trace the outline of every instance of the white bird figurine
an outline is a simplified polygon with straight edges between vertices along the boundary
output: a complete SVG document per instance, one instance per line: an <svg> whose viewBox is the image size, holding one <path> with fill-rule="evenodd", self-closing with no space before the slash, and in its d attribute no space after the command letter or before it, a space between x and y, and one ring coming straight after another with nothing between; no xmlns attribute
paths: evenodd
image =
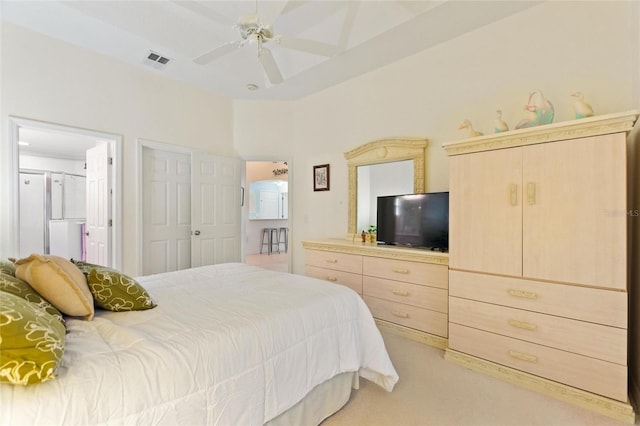
<svg viewBox="0 0 640 426"><path fill-rule="evenodd" d="M476 131L474 130L470 120L466 119L460 124L459 129L467 129L468 133L468 136L471 137L482 136L483 134L482 132Z"/></svg>
<svg viewBox="0 0 640 426"><path fill-rule="evenodd" d="M543 93L539 90L535 90L529 94L529 100L524 110L531 112L530 117L521 120L515 127L517 129L552 123L554 118L554 108L551 102L544 97Z"/></svg>
<svg viewBox="0 0 640 426"><path fill-rule="evenodd" d="M502 118L502 110L497 110L496 113L497 113L497 117L494 122L494 129L495 133L497 133L504 132L509 130L509 126L508 125Z"/></svg>
<svg viewBox="0 0 640 426"><path fill-rule="evenodd" d="M572 97L576 98L576 101L572 104L575 112L575 118L579 119L593 116L594 114L592 107L588 103L584 101L584 94L580 92L576 92L571 94Z"/></svg>

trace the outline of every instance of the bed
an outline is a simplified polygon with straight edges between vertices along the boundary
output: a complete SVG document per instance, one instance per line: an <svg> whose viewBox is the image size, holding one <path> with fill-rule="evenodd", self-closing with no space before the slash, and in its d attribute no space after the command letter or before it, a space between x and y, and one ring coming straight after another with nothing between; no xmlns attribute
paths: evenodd
<svg viewBox="0 0 640 426"><path fill-rule="evenodd" d="M181 424L255 425L266 424L317 424L347 403L352 388L357 388L359 376L371 381L391 392L398 378L370 312L360 297L349 288L303 276L267 270L239 263L228 263L142 277L137 279L158 305L154 309L130 312L97 311L92 322L68 318L65 351L55 379L32 386L0 385L0 423L5 424Z"/></svg>

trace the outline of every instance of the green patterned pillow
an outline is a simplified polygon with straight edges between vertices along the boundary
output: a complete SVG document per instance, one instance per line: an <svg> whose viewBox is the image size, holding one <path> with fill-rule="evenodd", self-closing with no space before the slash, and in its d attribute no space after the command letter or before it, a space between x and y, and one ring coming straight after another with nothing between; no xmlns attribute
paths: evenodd
<svg viewBox="0 0 640 426"><path fill-rule="evenodd" d="M15 267L14 263L9 260L0 260L0 273L3 273L8 275L15 276Z"/></svg>
<svg viewBox="0 0 640 426"><path fill-rule="evenodd" d="M27 385L43 382L54 378L56 369L60 362L64 351L65 335L65 328L56 318L29 302L11 293L0 291L0 383L9 383L19 385Z"/></svg>
<svg viewBox="0 0 640 426"><path fill-rule="evenodd" d="M153 301L147 291L134 279L111 268L79 261L71 260L87 277L87 281L94 298L96 305L104 309L112 311L123 311L144 310L153 308L157 306Z"/></svg>
<svg viewBox="0 0 640 426"><path fill-rule="evenodd" d="M0 291L4 291L13 294L34 304L38 307L44 310L63 323L65 323L64 318L61 312L34 290L28 283L16 277L2 273L0 273Z"/></svg>

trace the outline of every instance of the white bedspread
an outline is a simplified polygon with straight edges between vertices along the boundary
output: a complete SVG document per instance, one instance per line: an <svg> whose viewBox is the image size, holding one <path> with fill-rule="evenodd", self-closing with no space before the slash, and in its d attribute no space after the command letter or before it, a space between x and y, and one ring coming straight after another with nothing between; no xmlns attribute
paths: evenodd
<svg viewBox="0 0 640 426"><path fill-rule="evenodd" d="M261 425L296 404L315 386L340 373L353 371L391 391L398 378L370 313L361 298L349 288L302 276L271 271L235 263L210 266L140 278L139 282L146 288L158 304L157 308L147 311L120 313L98 311L93 321L69 320L66 347L58 378L40 385L25 387L0 384L0 423L5 424L100 424Z"/></svg>

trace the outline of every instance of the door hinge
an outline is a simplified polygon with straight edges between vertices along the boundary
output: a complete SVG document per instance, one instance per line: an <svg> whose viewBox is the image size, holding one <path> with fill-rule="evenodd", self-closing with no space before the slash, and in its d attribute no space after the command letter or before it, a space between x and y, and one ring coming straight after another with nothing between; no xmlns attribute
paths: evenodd
<svg viewBox="0 0 640 426"><path fill-rule="evenodd" d="M111 227L113 226L113 221L114 220L110 219L108 221L108 226Z"/></svg>
<svg viewBox="0 0 640 426"><path fill-rule="evenodd" d="M113 159L112 157L108 157L108 165L113 165Z"/></svg>

